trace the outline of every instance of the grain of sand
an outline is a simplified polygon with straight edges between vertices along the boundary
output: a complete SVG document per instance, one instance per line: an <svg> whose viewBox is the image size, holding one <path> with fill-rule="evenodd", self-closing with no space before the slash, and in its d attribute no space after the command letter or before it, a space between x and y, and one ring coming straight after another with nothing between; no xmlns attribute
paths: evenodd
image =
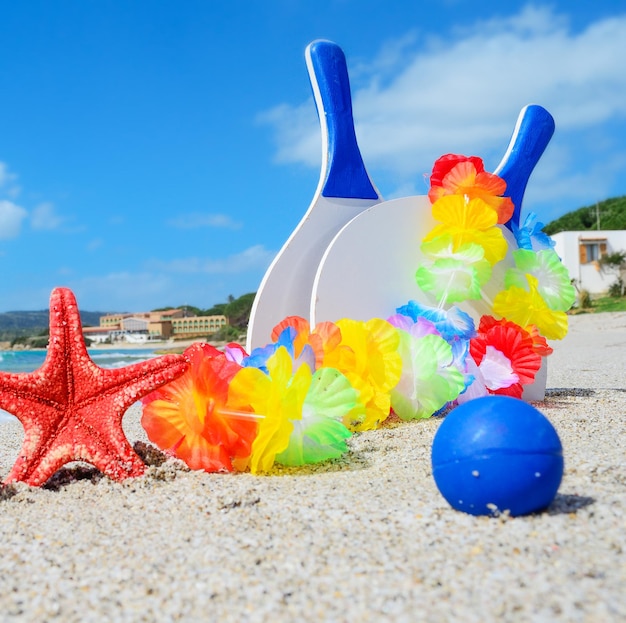
<svg viewBox="0 0 626 623"><path fill-rule="evenodd" d="M344 459L316 467L276 470L269 476L191 473L173 461L149 469L147 476L120 484L104 479L79 480L54 491L19 485L15 495L0 502L0 621L124 622L129 621L346 621L579 622L626 621L625 453L626 371L626 313L572 316L570 332L549 360L547 399L536 406L554 423L563 443L566 469L558 495L547 511L524 517L477 518L452 510L436 490L430 467L430 445L441 419L399 424L354 436ZM16 423L0 424L0 477L5 477L21 445L21 426ZM144 440L137 405L124 416L129 440Z"/></svg>

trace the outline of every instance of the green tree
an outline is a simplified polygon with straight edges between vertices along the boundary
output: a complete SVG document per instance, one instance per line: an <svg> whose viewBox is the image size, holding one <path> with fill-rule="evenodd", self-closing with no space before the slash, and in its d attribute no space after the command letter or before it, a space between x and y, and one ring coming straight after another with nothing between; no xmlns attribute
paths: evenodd
<svg viewBox="0 0 626 623"><path fill-rule="evenodd" d="M600 263L601 270L605 270L611 274L615 275L616 279L614 283L609 287L610 296L623 297L626 289L626 251L618 251L606 255L601 258Z"/></svg>
<svg viewBox="0 0 626 623"><path fill-rule="evenodd" d="M202 315L210 316L221 315L225 315L225 308L227 307L227 303L220 303L214 305L210 308L204 311Z"/></svg>
<svg viewBox="0 0 626 623"><path fill-rule="evenodd" d="M224 310L224 314L228 319L229 324L234 327L242 329L247 328L251 310L256 294L254 293L247 293L227 304Z"/></svg>
<svg viewBox="0 0 626 623"><path fill-rule="evenodd" d="M572 211L549 223L544 227L544 231L549 235L564 231L583 231L600 229L605 230L626 230L626 195L609 199Z"/></svg>

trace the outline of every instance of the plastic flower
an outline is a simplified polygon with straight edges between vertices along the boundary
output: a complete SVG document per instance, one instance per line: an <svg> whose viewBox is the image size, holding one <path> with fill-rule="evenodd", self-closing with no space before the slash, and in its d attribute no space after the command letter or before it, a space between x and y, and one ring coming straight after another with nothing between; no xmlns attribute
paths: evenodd
<svg viewBox="0 0 626 623"><path fill-rule="evenodd" d="M478 335L470 341L470 354L477 367L477 370L468 370L476 376L474 384L483 385L489 393L500 394L521 398L524 385L532 383L541 365L541 356L536 353L531 335L515 323L508 321L498 321L491 317L483 317L479 326ZM472 387L465 398L473 393Z"/></svg>
<svg viewBox="0 0 626 623"><path fill-rule="evenodd" d="M249 464L252 473L267 472L272 468L275 456L287 448L293 428L293 420L302 418L302 406L311 381L312 373L308 366L299 366L294 373L292 357L284 346L280 346L266 361L267 373L256 367L241 368L230 382L228 400L229 407L235 410L247 409L259 416L258 433L252 445Z"/></svg>
<svg viewBox="0 0 626 623"><path fill-rule="evenodd" d="M497 175L484 171L483 161L476 157L457 156L449 154L436 161L431 178L431 188L428 195L432 203L444 196L453 194L464 196L469 199L480 198L498 213L497 223L503 224L509 221L514 211L514 206L510 198L502 196L506 190L506 182Z"/></svg>
<svg viewBox="0 0 626 623"><path fill-rule="evenodd" d="M555 245L555 241L542 230L545 225L537 220L537 215L533 213L529 213L525 219L521 227L512 222L510 224L519 248L536 251L544 249L552 249Z"/></svg>
<svg viewBox="0 0 626 623"><path fill-rule="evenodd" d="M399 330L400 342L399 350L403 363L402 374L398 383L391 391L391 405L394 412L401 418L406 420L430 417L435 412L458 396L465 387L464 375L453 364L453 355L451 346L440 336L431 334L416 338L404 331Z"/></svg>
<svg viewBox="0 0 626 623"><path fill-rule="evenodd" d="M311 346L303 343L294 327L286 326L279 334L274 342L270 343L263 347L259 347L254 349L249 356L242 361L243 367L252 367L260 369L267 373L267 361L271 357L282 347L286 349L292 360L292 365L294 370L303 364L308 365L312 372L315 370L315 354Z"/></svg>
<svg viewBox="0 0 626 623"><path fill-rule="evenodd" d="M336 324L341 333L342 341L338 347L328 354L324 364L343 372L358 392L361 409L357 409L344 417L344 422L349 429L361 431L375 428L390 415L390 391L400 379L402 360L397 350L399 343L399 336L397 330L385 320L375 318L365 322L348 319L339 320Z"/></svg>
<svg viewBox="0 0 626 623"><path fill-rule="evenodd" d="M435 161L430 178L431 187L436 188L438 187L443 188L445 176L457 165L462 162L471 162L478 173L484 171L484 167L483 160L477 156L468 156L453 154L445 154ZM432 202L438 198L436 197Z"/></svg>
<svg viewBox="0 0 626 623"><path fill-rule="evenodd" d="M293 428L287 448L275 457L276 462L286 465L299 465L315 463L340 456L347 451L346 441L352 434L342 422L343 417L357 406L358 394L344 375L332 368L321 368L315 372L303 404L302 417L293 421Z"/></svg>
<svg viewBox="0 0 626 623"><path fill-rule="evenodd" d="M456 252L464 245L470 243L476 244L483 248L485 259L492 265L501 260L505 257L508 246L502 231L497 227L498 217L497 212L481 199L477 198L467 200L463 195L449 195L439 198L432 207L432 216L441 223L433 228L424 238L424 243L443 235L451 236L453 248Z"/></svg>
<svg viewBox="0 0 626 623"><path fill-rule="evenodd" d="M322 367L324 363L325 356L341 343L341 333L338 327L332 322L323 322L318 324L313 331L311 331L309 322L304 318L297 316L292 316L286 318L273 328L272 335L272 340L278 340L280 335L286 328L291 327L296 333L293 340L294 356L299 358L308 346L312 351L315 363L315 369ZM307 354L307 359L311 356Z"/></svg>
<svg viewBox="0 0 626 623"><path fill-rule="evenodd" d="M224 348L224 354L228 360L238 364L239 366L243 365L243 362L249 355L241 345L235 342L227 344Z"/></svg>
<svg viewBox="0 0 626 623"><path fill-rule="evenodd" d="M431 307L422 305L413 299L405 305L396 309L397 313L408 316L415 321L421 317L432 322L437 330L446 341L450 342L456 339L467 340L475 335L475 327L473 319L465 312L454 306L446 310L436 307Z"/></svg>
<svg viewBox="0 0 626 623"><path fill-rule="evenodd" d="M548 356L553 353L553 349L549 346L545 337L541 335L538 329L535 325L531 325L526 327L526 329L529 333L533 341L534 349L536 353L543 357Z"/></svg>
<svg viewBox="0 0 626 623"><path fill-rule="evenodd" d="M455 402L459 405L490 394L487 385L501 384L503 380L509 378L505 383L511 384L519 380L515 377L509 361L501 354L500 362L491 360L492 366L484 365L482 371L471 357L468 357L465 363L465 376L470 379L464 391L460 393ZM492 374L492 369L499 364L502 369ZM492 380L492 375L497 377L496 384Z"/></svg>
<svg viewBox="0 0 626 623"><path fill-rule="evenodd" d="M569 272L553 249L546 249L536 252L524 249L519 249L513 252L513 257L516 267L507 269L504 282L506 288L513 286L527 289L527 282L526 275L530 274L538 280L538 291L549 308L556 311L567 311L574 304L576 297L576 293L570 279Z"/></svg>
<svg viewBox="0 0 626 623"><path fill-rule="evenodd" d="M285 329L289 328L293 331L288 332L291 339L292 355L296 357L300 356L305 347L309 344L310 328L309 322L305 319L299 316L291 316L286 318L273 328L271 335L272 342L277 342L281 340L281 336L285 335Z"/></svg>
<svg viewBox="0 0 626 623"><path fill-rule="evenodd" d="M523 329L529 334L533 343L533 348L534 352L543 357L549 356L554 351L548 344L545 338L539 332L536 326L531 325ZM494 325L509 325L518 330L522 327L505 319L496 319L492 316L481 316L480 323L480 331L484 333L488 332Z"/></svg>
<svg viewBox="0 0 626 623"><path fill-rule="evenodd" d="M484 249L478 245L473 243L464 244L455 251L450 236L441 236L430 241L422 244L422 252L429 257L436 258L431 262L420 266L416 272L417 285L424 291L432 294L439 305L473 299L481 299L481 289L491 277L491 266L488 261L484 259Z"/></svg>
<svg viewBox="0 0 626 623"><path fill-rule="evenodd" d="M567 315L562 311L554 311L549 308L539 292L539 286L537 278L527 273L526 277L527 288L512 286L498 293L494 299L493 308L495 313L523 327L529 327L534 324L543 336L550 339L561 339L566 335L568 326Z"/></svg>
<svg viewBox="0 0 626 623"><path fill-rule="evenodd" d="M267 373L252 367L241 369L230 382L228 405L233 410L249 409L259 417L257 435L253 443L249 460L249 466L252 473L268 472L279 455L286 464L300 464L338 456L346 450L345 439L351 435L339 420L355 406L357 393L342 375L324 368L319 370L313 375L309 366L303 365L293 370L292 357L283 345L267 361Z"/></svg>
<svg viewBox="0 0 626 623"><path fill-rule="evenodd" d="M191 469L209 471L231 471L237 468L238 461L246 458L250 453L257 429L256 421L247 416L245 412L234 413L226 406L229 383L241 367L226 358L223 353L207 344L194 344L184 352L190 361L190 367L183 376L151 393L143 399L144 406L141 422L150 440L160 448L183 460Z"/></svg>
<svg viewBox="0 0 626 623"><path fill-rule="evenodd" d="M418 316L416 320L407 315L397 313L387 319L388 322L397 328L407 332L416 338L422 337L426 335L440 335L436 328L434 323L422 316Z"/></svg>

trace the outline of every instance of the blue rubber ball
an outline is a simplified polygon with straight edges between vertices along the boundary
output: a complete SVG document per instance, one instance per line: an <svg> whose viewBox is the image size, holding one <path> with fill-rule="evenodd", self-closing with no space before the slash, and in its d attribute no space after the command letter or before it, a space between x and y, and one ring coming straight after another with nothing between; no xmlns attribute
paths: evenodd
<svg viewBox="0 0 626 623"><path fill-rule="evenodd" d="M555 497L562 478L564 465L561 442L554 428L545 416L532 406L520 400L504 396L488 396L472 400L456 408L445 417L434 438L431 453L433 475L438 489L453 508L475 515L492 515L508 511L513 516L528 514L546 508Z"/></svg>

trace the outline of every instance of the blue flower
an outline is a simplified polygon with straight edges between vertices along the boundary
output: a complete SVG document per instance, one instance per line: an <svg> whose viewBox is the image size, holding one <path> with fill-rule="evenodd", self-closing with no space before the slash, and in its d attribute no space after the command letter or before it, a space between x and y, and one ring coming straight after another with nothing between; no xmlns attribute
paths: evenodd
<svg viewBox="0 0 626 623"><path fill-rule="evenodd" d="M536 213L529 213L524 221L523 225L520 227L512 221L511 223L512 231L516 239L519 248L536 251L546 249L550 249L555 246L555 241L548 235L542 231L544 224L538 221Z"/></svg>
<svg viewBox="0 0 626 623"><path fill-rule="evenodd" d="M311 345L305 345L298 357L295 357L294 341L297 336L296 330L292 327L286 327L280 334L276 342L270 343L263 347L258 347L253 350L250 355L242 360L241 365L244 367L250 367L257 368L267 374L269 373L267 366L268 359L282 346L286 349L293 361L293 369L294 373L300 365L306 364L310 367L311 372L315 372L315 355Z"/></svg>
<svg viewBox="0 0 626 623"><path fill-rule="evenodd" d="M410 317L416 322L420 316L432 322L437 330L445 340L451 343L456 339L467 340L471 339L476 333L474 322L470 315L454 306L447 310L429 306L421 305L416 301L412 300L405 305L396 309L397 313Z"/></svg>

